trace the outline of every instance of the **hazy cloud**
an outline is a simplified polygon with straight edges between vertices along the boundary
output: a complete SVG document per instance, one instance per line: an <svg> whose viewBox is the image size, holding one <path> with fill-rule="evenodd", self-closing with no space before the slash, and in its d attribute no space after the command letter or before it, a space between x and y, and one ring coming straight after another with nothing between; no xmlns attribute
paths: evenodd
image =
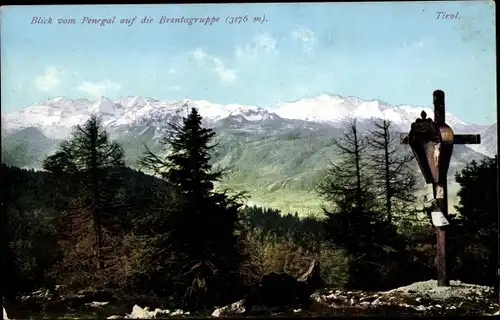
<svg viewBox="0 0 500 320"><path fill-rule="evenodd" d="M236 70L228 68L222 60L214 56L210 55L201 48L198 48L188 54L192 55L197 61L204 64L214 72L215 72L223 84L230 84L236 80Z"/></svg>
<svg viewBox="0 0 500 320"><path fill-rule="evenodd" d="M235 50L235 56L237 60L243 61L250 60L254 60L258 58L262 53L267 54L272 53L277 54L276 44L277 44L276 40L271 36L266 33L259 35L255 36L251 41L244 45L237 46Z"/></svg>
<svg viewBox="0 0 500 320"><path fill-rule="evenodd" d="M411 49L421 49L430 48L432 44L432 39L420 39L420 40L412 42L405 42L403 43L403 47Z"/></svg>
<svg viewBox="0 0 500 320"><path fill-rule="evenodd" d="M204 50L200 48L197 48L193 51L189 53L194 57L194 58L198 60L203 60L206 56L207 58L207 54Z"/></svg>
<svg viewBox="0 0 500 320"><path fill-rule="evenodd" d="M226 67L224 63L219 59L214 57L210 58L212 59L214 66L214 72L218 75L220 79L223 83L228 84L234 82L236 79L236 72L234 69L230 69Z"/></svg>
<svg viewBox="0 0 500 320"><path fill-rule="evenodd" d="M49 92L55 89L60 86L62 74L61 69L54 67L47 67L42 75L37 76L35 79L35 85L38 90L44 92Z"/></svg>
<svg viewBox="0 0 500 320"><path fill-rule="evenodd" d="M105 81L90 82L86 81L79 85L76 89L90 96L95 97L99 97L103 96L108 95L117 91L121 88L120 84L113 82L109 80L103 80Z"/></svg>
<svg viewBox="0 0 500 320"><path fill-rule="evenodd" d="M291 32L291 36L296 42L301 43L302 46L304 51L310 54L314 49L314 47L317 42L317 38L313 31L307 28L302 26L298 26L295 30Z"/></svg>

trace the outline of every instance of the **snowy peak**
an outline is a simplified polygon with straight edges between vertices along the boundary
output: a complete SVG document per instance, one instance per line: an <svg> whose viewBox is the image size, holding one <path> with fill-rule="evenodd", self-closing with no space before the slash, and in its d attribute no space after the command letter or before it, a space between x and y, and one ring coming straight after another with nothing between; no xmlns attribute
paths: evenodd
<svg viewBox="0 0 500 320"><path fill-rule="evenodd" d="M214 124L216 127L239 128L243 127L245 125L257 125L261 127L261 128L285 123L286 120L282 118L278 115L263 108L249 109L240 108L240 109L232 111L228 116L218 120Z"/></svg>
<svg viewBox="0 0 500 320"><path fill-rule="evenodd" d="M316 122L337 122L352 117L365 119L372 118L387 118L384 112L390 108L390 104L377 100L365 101L357 97L345 97L334 95L329 95L323 94L316 97L303 99L289 103L281 103L271 109L284 118Z"/></svg>
<svg viewBox="0 0 500 320"><path fill-rule="evenodd" d="M265 109L261 108L256 108L258 109L241 109L233 112L228 116L233 117L240 117L245 120L249 122L260 122L268 120L278 120L282 119L277 114L270 112Z"/></svg>
<svg viewBox="0 0 500 320"><path fill-rule="evenodd" d="M288 103L282 103L270 108L284 118L291 119L304 120L314 122L337 122L348 118L369 119L376 118L389 120L400 126L408 126L419 117L422 110L424 110L432 117L434 111L430 108L405 105L393 106L385 102L378 100L363 100L357 97L344 97L336 95L328 95L324 94L313 98L308 98ZM469 124L455 117L451 114L447 112L447 121L451 126L458 125L467 125Z"/></svg>

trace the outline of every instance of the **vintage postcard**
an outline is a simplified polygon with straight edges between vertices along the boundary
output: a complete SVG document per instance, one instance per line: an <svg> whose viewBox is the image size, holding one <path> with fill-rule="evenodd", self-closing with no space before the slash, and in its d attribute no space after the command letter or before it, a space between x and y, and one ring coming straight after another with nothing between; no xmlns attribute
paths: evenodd
<svg viewBox="0 0 500 320"><path fill-rule="evenodd" d="M3 207L5 222L8 279L4 318L41 317L29 301L41 301L52 316L138 317L260 315L266 318L279 315L400 314L440 315L491 314L500 308L492 290L497 286L497 120L495 6L494 1L440 1L336 3L6 6L1 8L1 128ZM479 304L455 300L479 294L486 298ZM62 299L75 301L71 310L56 303ZM445 296L434 288L452 286Z"/></svg>

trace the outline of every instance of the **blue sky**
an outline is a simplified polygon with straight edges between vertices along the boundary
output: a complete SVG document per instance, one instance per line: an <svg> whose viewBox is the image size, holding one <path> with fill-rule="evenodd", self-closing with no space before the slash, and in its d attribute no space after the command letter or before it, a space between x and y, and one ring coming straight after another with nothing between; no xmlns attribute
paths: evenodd
<svg viewBox="0 0 500 320"><path fill-rule="evenodd" d="M324 93L383 100L392 104L432 105L432 90L441 89L446 92L448 111L469 122L488 124L496 121L496 66L494 24L494 3L485 1L451 2L420 2L289 4L227 4L76 6L49 6L3 7L1 13L1 40L2 112L10 112L47 98L59 96L95 99L100 96L115 98L126 95L150 97L158 99L202 99L220 103L267 105L282 101L291 101ZM220 17L220 21L212 25L194 24L158 24L162 16L170 18ZM95 19L115 17L115 23L103 26L80 23L84 16ZM249 16L249 22L241 24L227 24L226 16ZM437 19L437 12L458 13L459 19ZM30 24L35 17L52 17L52 24ZM74 18L78 22L73 25L59 25L57 18ZM130 19L137 15L133 25L120 24L120 19ZM150 24L139 23L146 15L156 19ZM265 23L253 23L253 17L265 16Z"/></svg>

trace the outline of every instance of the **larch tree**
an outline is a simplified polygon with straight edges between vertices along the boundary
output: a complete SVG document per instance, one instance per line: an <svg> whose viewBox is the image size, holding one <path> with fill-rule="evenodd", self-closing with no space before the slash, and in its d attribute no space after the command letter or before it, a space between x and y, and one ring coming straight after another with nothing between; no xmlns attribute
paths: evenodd
<svg viewBox="0 0 500 320"><path fill-rule="evenodd" d="M366 152L367 148L367 144L364 138L358 130L356 119L352 119L348 124L343 136L337 139L333 139L333 145L338 152L338 162L331 162L323 181L318 184L318 193L330 204L334 205L339 211L348 208L355 208L355 210L360 212L371 207L374 202L374 196L372 192L372 184L367 169L368 169Z"/></svg>
<svg viewBox="0 0 500 320"><path fill-rule="evenodd" d="M326 217L324 225L326 239L334 245L345 250L349 267L349 276L346 287L365 290L378 290L392 286L391 280L396 266L391 265L392 253L402 249L405 245L399 240L396 230L384 222L383 218L375 191L376 187L373 182L369 165L368 144L364 135L359 132L356 120L351 120L343 136L333 141L337 151L338 162L332 162L326 174L325 178L318 186L319 195L331 205L332 210L324 209Z"/></svg>
<svg viewBox="0 0 500 320"><path fill-rule="evenodd" d="M371 169L371 174L374 184L378 186L376 192L378 197L383 199L383 205L386 215L386 222L393 223L394 213L402 214L404 210L407 211L416 203L416 179L413 168L410 166L413 160L413 155L405 150L401 151L399 139L391 135L392 128L392 124L389 120L381 119L377 119L372 121L373 129L367 134L369 168Z"/></svg>
<svg viewBox="0 0 500 320"><path fill-rule="evenodd" d="M75 240L85 241L92 247L94 266L98 271L107 267L104 255L105 248L104 239L105 229L112 230L117 220L118 212L122 204L117 196L119 186L121 181L115 170L124 166L124 152L121 146L115 141L111 141L99 118L93 114L84 124L75 127L69 139L63 141L54 155L47 157L43 164L43 168L52 173L54 178L58 180L60 187L58 196L61 197L62 208L65 212L63 221L65 238L78 247L82 245ZM91 265L84 263L84 267L80 266L86 275L92 274ZM68 263L81 264L83 258L77 259L68 258ZM89 255L84 245L82 251L84 255Z"/></svg>

